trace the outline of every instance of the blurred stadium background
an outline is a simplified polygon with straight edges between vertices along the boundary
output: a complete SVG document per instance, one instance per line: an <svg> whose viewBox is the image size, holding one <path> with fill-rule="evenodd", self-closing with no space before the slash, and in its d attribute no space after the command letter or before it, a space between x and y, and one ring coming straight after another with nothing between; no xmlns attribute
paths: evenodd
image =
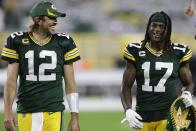
<svg viewBox="0 0 196 131"><path fill-rule="evenodd" d="M146 23L149 17L153 12L162 10L168 13L172 17L173 29L172 38L173 42L185 43L190 46L193 51L193 60L190 65L193 76L194 83L196 83L196 70L194 66L196 63L196 49L194 37L196 30L194 27L190 18L184 14L184 9L189 0L111 0L51 0L59 10L66 12L67 16L65 19L59 18L59 24L56 28L58 32L64 32L72 36L79 48L82 59L74 65L76 70L75 73L77 85L78 85L80 94L80 108L84 115L83 116L88 115L84 112L97 112L98 116L102 115L98 114L103 111L102 116L106 116L110 112L116 112L110 116L118 115L116 118L117 123L113 124L114 129L100 128L99 131L120 130L125 131L129 128L119 126L120 121L123 117L123 110L121 105L119 96L123 71L125 63L122 57L122 50L128 42L138 42L143 39L146 28ZM0 53L7 36L11 33L17 31L26 31L31 23L31 19L28 15L29 11L33 4L40 0L0 0ZM3 111L3 104L2 100L3 92L3 85L6 78L6 63L0 60L0 110ZM90 127L88 128L82 128L86 131L91 131ZM91 119L99 119L92 115ZM2 123L2 119L0 122L0 130L2 131L1 127ZM100 126L98 121L96 121L98 127ZM116 120L109 116L111 120ZM106 127L112 123L106 125Z"/></svg>

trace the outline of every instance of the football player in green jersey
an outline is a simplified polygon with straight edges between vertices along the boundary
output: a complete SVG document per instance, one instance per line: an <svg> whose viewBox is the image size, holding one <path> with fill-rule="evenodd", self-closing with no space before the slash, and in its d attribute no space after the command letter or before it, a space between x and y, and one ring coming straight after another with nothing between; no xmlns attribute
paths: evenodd
<svg viewBox="0 0 196 131"><path fill-rule="evenodd" d="M41 1L33 6L30 13L34 22L29 31L27 32L14 32L8 37L5 46L2 51L2 59L8 61L8 65L7 80L5 84L4 93L4 124L7 131L14 131L14 126L16 123L16 119L12 110L13 103L16 95L17 95L17 114L19 131L62 131L63 123L63 112L65 108L63 102L63 79L65 82L65 90L69 107L71 112L71 119L69 124L68 131L79 131L79 109L78 92L75 81L74 74L73 62L79 60L80 56L77 48L73 40L70 36L63 33L55 33L54 27L58 24L57 19L59 17L65 17L65 13L59 12L51 2ZM16 93L17 85L17 79L19 83L18 91Z"/></svg>
<svg viewBox="0 0 196 131"><path fill-rule="evenodd" d="M178 79L182 81L183 88L181 97L184 98L183 101L187 108L192 105L192 99L193 87L192 76L191 72L189 68L189 62L192 56L192 51L185 45L180 44L176 43L172 43L170 39L171 35L172 25L170 17L164 12L162 11L153 13L149 19L144 40L140 43L136 43L128 44L124 50L124 57L127 63L123 76L121 98L125 113L125 119L122 120L122 122L127 121L130 127L132 127L140 131L165 131L167 124L167 116L170 107L172 103L177 97L176 88ZM135 80L136 82L137 91L136 98L136 111L133 110L132 105L132 98L131 89L133 86Z"/></svg>

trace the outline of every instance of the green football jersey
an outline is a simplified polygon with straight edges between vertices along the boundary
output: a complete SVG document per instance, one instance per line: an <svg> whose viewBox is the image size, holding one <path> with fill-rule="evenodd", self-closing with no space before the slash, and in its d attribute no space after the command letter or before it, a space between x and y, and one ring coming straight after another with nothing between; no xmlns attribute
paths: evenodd
<svg viewBox="0 0 196 131"><path fill-rule="evenodd" d="M43 45L37 44L36 40L32 38L32 36L27 32L14 32L8 37L7 42L4 47L2 51L2 59L7 61L10 63L19 63L19 86L17 96L17 112L46 112L63 111L65 107L64 108L63 101L63 84L62 86L63 78L63 73L64 75L63 67L65 64L69 64L76 61L80 59L79 51L71 37L62 33L53 34L50 38L49 36L47 43Z"/></svg>
<svg viewBox="0 0 196 131"><path fill-rule="evenodd" d="M137 86L136 105L136 110L139 111L150 111L164 109L168 109L175 98L177 97L176 88L179 75L179 69L181 65L181 64L189 62L192 56L192 50L191 50L185 45L174 43L172 43L170 49L167 51L163 53L161 52L157 52L151 48L150 47L148 43L143 47L140 43L131 43L133 44L128 44L124 50L123 54L125 59L129 62L133 63L135 65L136 69L136 82Z"/></svg>

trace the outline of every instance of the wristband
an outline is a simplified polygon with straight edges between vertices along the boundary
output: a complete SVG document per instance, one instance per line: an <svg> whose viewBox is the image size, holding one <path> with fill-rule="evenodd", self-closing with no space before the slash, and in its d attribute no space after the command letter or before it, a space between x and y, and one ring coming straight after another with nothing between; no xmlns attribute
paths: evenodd
<svg viewBox="0 0 196 131"><path fill-rule="evenodd" d="M79 101L78 97L79 99L79 94L77 93L69 93L71 94L67 94L67 100L70 110L70 112L77 112L78 114L79 110Z"/></svg>
<svg viewBox="0 0 196 131"><path fill-rule="evenodd" d="M189 96L190 97L192 97L192 93L191 95L190 91L184 91L183 90L182 95L185 94Z"/></svg>

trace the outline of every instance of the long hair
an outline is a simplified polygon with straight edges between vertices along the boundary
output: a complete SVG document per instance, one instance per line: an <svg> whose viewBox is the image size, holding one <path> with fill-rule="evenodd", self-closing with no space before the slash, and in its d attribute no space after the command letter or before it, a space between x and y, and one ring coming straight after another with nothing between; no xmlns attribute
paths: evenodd
<svg viewBox="0 0 196 131"><path fill-rule="evenodd" d="M29 32L31 33L35 31L35 30L39 28L39 24L38 24L40 20L44 20L44 16L34 16L36 17L32 17L33 24L29 26Z"/></svg>
<svg viewBox="0 0 196 131"><path fill-rule="evenodd" d="M168 31L164 33L166 33L165 39L164 37L165 40L164 41L166 45L166 48L168 48L171 43L171 37L172 27L172 23L170 18L165 12L161 11L162 12L156 12L151 15L148 21L148 22L147 26L144 40L141 41L143 46L145 46L147 42L151 41L150 40L150 37L148 32L149 30L150 25L152 20L152 17L158 14L161 14L163 16L165 23L165 31Z"/></svg>

